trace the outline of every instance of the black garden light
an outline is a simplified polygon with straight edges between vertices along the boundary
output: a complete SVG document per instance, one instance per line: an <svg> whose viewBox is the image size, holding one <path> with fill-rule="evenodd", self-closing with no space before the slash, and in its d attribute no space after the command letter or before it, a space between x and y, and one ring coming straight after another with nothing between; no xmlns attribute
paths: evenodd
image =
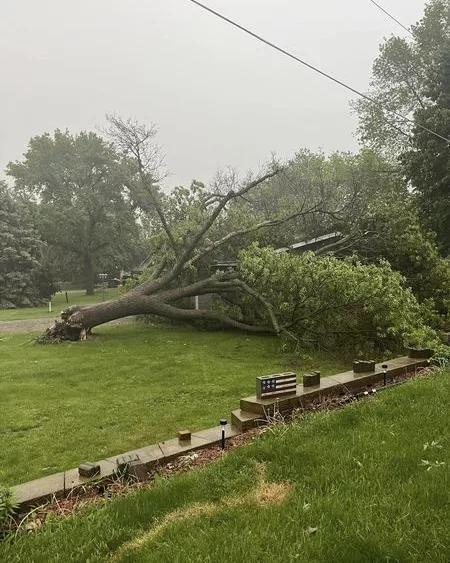
<svg viewBox="0 0 450 563"><path fill-rule="evenodd" d="M386 386L387 382L387 373L388 365L386 364L382 364L383 376L384 386Z"/></svg>
<svg viewBox="0 0 450 563"><path fill-rule="evenodd" d="M220 420L221 432L221 447L223 451L225 448L225 428L227 424L227 420L226 419L222 419Z"/></svg>

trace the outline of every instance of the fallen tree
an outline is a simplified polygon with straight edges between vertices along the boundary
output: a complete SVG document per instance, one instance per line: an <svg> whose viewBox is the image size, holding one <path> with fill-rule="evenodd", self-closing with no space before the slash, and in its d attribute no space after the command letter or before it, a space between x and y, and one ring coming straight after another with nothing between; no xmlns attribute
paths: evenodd
<svg viewBox="0 0 450 563"><path fill-rule="evenodd" d="M427 314L407 285L406 279L384 260L374 264L363 264L354 257L340 258L331 255L325 256L310 252L299 255L275 252L272 248L262 248L254 243L240 252L238 270L242 279L270 302L283 329L283 350L297 351L306 346L333 351L339 350L340 356L374 357L387 351L397 354L403 351L405 346L414 346L435 348L439 341L435 331L426 324ZM257 305L244 294L239 294L233 303L228 305L228 309L232 308L235 318L245 318L261 324L269 322L266 311Z"/></svg>
<svg viewBox="0 0 450 563"><path fill-rule="evenodd" d="M280 333L280 327L270 304L262 295L239 278L235 271L227 271L205 276L205 268L199 267L204 259L222 247L250 233L281 224L293 219L315 213L328 213L323 201L309 201L306 191L299 198L295 209L287 209L276 217L268 218L255 217L254 221L248 218L233 229L217 230L217 223L227 216L233 203L249 197L252 191L266 186L274 176L282 176L288 181L292 181L281 166L273 163L259 175L239 184L234 176L231 182L224 181L213 190L203 192L197 197L196 206L201 211L202 221L195 224L195 229L189 229L180 236L164 205L164 199L155 180L155 174L160 158L153 142L154 128L148 128L131 121L109 116L110 126L108 132L116 149L122 153L128 172L123 181L130 197L143 212L151 214L160 227L158 248L151 266L142 282L127 293L112 300L91 306L72 306L61 312L61 319L39 337L38 341L42 343L84 339L92 328L110 321L134 315L151 314L187 322L204 321L213 321L222 325L257 332ZM244 292L258 302L265 311L269 323L255 324L239 321L222 311L182 308L177 303L181 299L206 294L229 294L237 291Z"/></svg>

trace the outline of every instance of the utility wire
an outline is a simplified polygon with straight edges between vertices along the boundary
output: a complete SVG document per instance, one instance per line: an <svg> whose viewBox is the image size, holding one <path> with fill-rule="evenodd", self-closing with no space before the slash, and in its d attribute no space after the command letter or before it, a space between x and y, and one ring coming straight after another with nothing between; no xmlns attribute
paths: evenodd
<svg viewBox="0 0 450 563"><path fill-rule="evenodd" d="M384 8L374 0L368 0L383 12L391 19L395 22L407 32L414 37L414 35L410 29L405 26L397 19Z"/></svg>
<svg viewBox="0 0 450 563"><path fill-rule="evenodd" d="M413 33L410 29L405 26L391 14L379 4L374 0L368 0L383 12L390 18L406 31L415 39L415 37ZM416 70L417 75L421 78L423 79L423 78L420 72Z"/></svg>
<svg viewBox="0 0 450 563"><path fill-rule="evenodd" d="M220 19L239 29L263 43L276 50L288 57L305 66L343 87L373 104L406 122L412 124L450 144L450 139L449 139L403 115L393 110L385 109L382 103L350 86L337 78L323 71L309 63L301 59L290 52L282 48L259 35L200 2L196 0L187 0L190 2L209 12Z"/></svg>

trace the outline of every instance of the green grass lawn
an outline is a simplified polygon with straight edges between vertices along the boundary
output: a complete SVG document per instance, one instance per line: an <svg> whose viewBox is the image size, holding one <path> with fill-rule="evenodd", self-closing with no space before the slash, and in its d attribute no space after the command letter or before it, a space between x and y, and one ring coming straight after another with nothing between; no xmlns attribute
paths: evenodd
<svg viewBox="0 0 450 563"><path fill-rule="evenodd" d="M12 485L74 467L87 460L93 461L177 436L177 431L186 427L193 431L215 426L222 417L229 418L231 410L238 408L241 397L254 393L256 376L292 369L300 373L317 367L326 375L344 370L347 366L328 356L316 355L295 366L288 364L279 351L279 342L275 337L252 335L230 331L204 332L161 325L154 327L132 323L128 325L96 329L101 334L97 339L85 342L44 346L35 344L31 334L0 335L0 453L0 484Z"/></svg>
<svg viewBox="0 0 450 563"><path fill-rule="evenodd" d="M41 531L20 537L16 542L0 544L0 559L8 562L58 563L102 562L155 563L281 563L446 563L450 560L448 516L449 512L449 425L450 371L413 381L341 410L308 415L289 427L277 427L246 446L236 449L220 461L201 470L157 481L154 487L105 502L101 508L89 508L77 516L62 520L54 520Z"/></svg>
<svg viewBox="0 0 450 563"><path fill-rule="evenodd" d="M100 302L104 300L111 299L117 295L117 288L109 288L104 291L100 289L96 289L94 296L87 296L85 290L71 290L67 291L69 303L67 305L65 292L57 293L52 299L52 313L48 312L48 304L38 307L8 310L0 309L0 321L6 321L30 319L43 318L47 318L52 319L59 316L60 311L71 305L87 305Z"/></svg>

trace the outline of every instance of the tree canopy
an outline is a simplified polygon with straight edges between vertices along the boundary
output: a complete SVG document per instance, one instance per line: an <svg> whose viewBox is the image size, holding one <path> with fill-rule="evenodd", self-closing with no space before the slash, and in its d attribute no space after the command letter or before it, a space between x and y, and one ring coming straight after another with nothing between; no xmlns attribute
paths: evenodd
<svg viewBox="0 0 450 563"><path fill-rule="evenodd" d="M70 261L72 268L81 272L87 293L93 293L96 276L102 268L119 269L130 265L138 235L133 203L127 196L124 186L119 157L110 144L93 132L74 135L57 129L53 135L46 134L32 138L22 161L10 163L7 168L7 174L14 179L14 191L24 198L34 200L36 221L42 237L50 247L57 249L59 260L65 259Z"/></svg>
<svg viewBox="0 0 450 563"><path fill-rule="evenodd" d="M427 106L428 77L437 69L442 49L450 35L450 0L432 0L426 5L423 18L416 24L412 26L412 38L407 37L391 36L382 43L378 57L374 61L370 88L367 94L378 103L373 103L366 99L358 99L353 106L359 118L359 137L364 145L383 152L387 158L393 159L409 148L411 141L410 137L413 125L395 115L400 114L412 119L416 110L423 109Z"/></svg>
<svg viewBox="0 0 450 563"><path fill-rule="evenodd" d="M426 6L423 18L411 28L411 37L392 36L382 42L379 54L374 63L369 96L375 103L367 99L358 100L354 105L359 118L359 136L364 145L381 152L392 165L397 168L406 181L409 193L416 197L411 198L421 212L421 220L424 226L437 234L436 240L443 255L450 254L450 141L450 0L430 0ZM407 121L398 115L406 116Z"/></svg>
<svg viewBox="0 0 450 563"><path fill-rule="evenodd" d="M427 225L437 233L442 250L445 255L450 255L450 144L437 137L428 131L416 126L413 131L411 142L412 147L402 155L401 160L406 174L419 197L418 199ZM426 93L426 104L415 111L415 119L417 123L425 126L445 138L450 139L450 34L436 59L436 66L431 68L428 74L428 81Z"/></svg>

